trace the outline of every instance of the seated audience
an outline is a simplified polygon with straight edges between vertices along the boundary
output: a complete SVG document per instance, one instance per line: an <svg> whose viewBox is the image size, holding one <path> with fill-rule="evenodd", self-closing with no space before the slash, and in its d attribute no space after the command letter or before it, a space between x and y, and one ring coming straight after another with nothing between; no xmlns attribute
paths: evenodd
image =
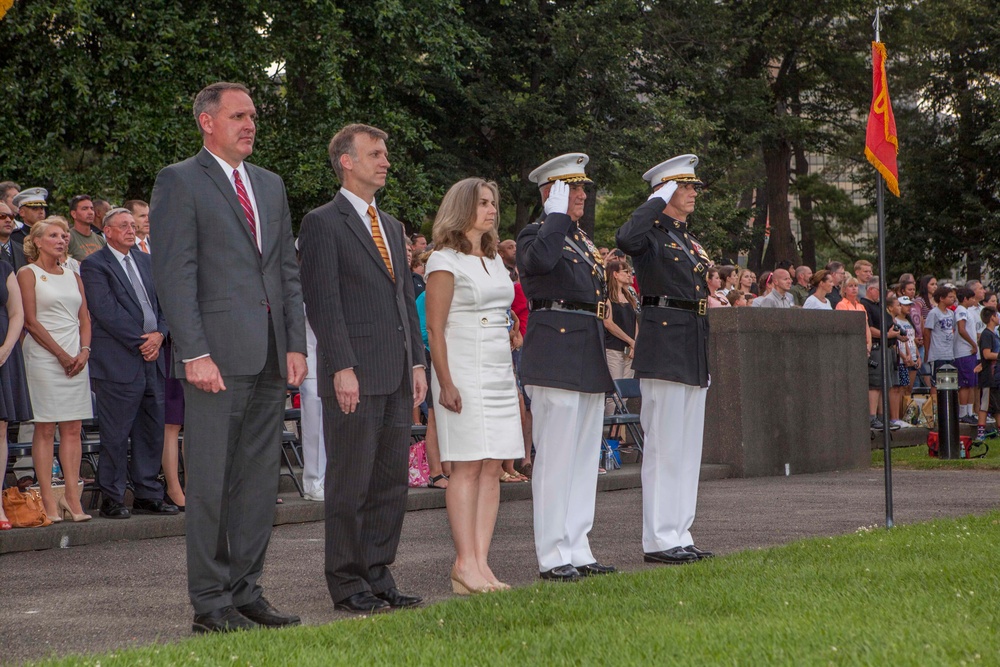
<svg viewBox="0 0 1000 667"><path fill-rule="evenodd" d="M753 305L766 308L790 308L794 306L794 299L789 292L791 285L791 277L787 270L783 269L777 269L767 276L769 283L770 291L760 298L755 300Z"/></svg>
<svg viewBox="0 0 1000 667"><path fill-rule="evenodd" d="M709 308L720 307L729 307L730 305L725 296L720 270L715 267L710 267L706 273L706 281L708 289L707 304Z"/></svg>
<svg viewBox="0 0 1000 667"><path fill-rule="evenodd" d="M811 268L805 265L801 265L795 269L794 280L795 284L789 289L797 306L804 306L805 302L810 294L811 283L813 276L813 272Z"/></svg>
<svg viewBox="0 0 1000 667"><path fill-rule="evenodd" d="M811 284L814 292L806 298L803 304L803 309L833 310L831 302L828 298L834 287L833 277L826 269L816 272L811 279ZM799 267L799 269L805 268L809 267Z"/></svg>

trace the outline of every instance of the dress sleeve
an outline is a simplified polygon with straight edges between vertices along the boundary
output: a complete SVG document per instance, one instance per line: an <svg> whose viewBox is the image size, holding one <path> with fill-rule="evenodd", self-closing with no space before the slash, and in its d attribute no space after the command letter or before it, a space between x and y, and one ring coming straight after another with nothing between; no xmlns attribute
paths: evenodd
<svg viewBox="0 0 1000 667"><path fill-rule="evenodd" d="M456 273L453 261L452 252L446 249L433 251L425 264L425 278L435 271L445 271L454 274Z"/></svg>

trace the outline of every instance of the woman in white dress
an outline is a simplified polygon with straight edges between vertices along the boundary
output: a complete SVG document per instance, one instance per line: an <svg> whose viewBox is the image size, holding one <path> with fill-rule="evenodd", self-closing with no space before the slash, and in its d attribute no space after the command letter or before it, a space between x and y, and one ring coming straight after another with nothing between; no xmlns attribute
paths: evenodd
<svg viewBox="0 0 1000 667"><path fill-rule="evenodd" d="M434 251L426 263L426 311L428 336L431 353L433 393L437 404L437 430L442 461L452 462L452 471L446 493L446 504L457 556L451 572L453 590L460 595L509 588L495 577L487 562L499 504L499 479L503 460L522 457L523 447L517 391L513 373L507 313L514 296L513 286L497 250L498 190L495 183L472 177L455 184L443 198L433 226Z"/></svg>
<svg viewBox="0 0 1000 667"><path fill-rule="evenodd" d="M92 518L82 510L79 478L81 458L81 420L93 417L87 362L89 358L91 329L83 285L78 275L60 265L67 244L64 234L69 232L65 220L49 218L34 225L24 244L25 256L31 263L18 271L18 281L22 294L27 335L23 344L24 364L35 424L32 446L32 456L45 510L51 519L58 521L66 514L75 521L85 521ZM57 505L52 490L53 446L56 422L60 430L59 458L65 479L65 495Z"/></svg>

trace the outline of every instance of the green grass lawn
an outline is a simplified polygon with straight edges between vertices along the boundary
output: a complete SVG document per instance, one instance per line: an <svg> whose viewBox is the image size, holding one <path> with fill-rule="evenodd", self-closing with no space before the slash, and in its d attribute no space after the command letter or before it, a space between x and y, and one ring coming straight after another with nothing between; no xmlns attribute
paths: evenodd
<svg viewBox="0 0 1000 667"><path fill-rule="evenodd" d="M686 567L664 567L570 584L548 584L468 599L457 599L418 610L318 626L197 638L177 644L147 647L87 658L75 657L47 664L132 665L460 665L925 665L996 664L1000 651L997 617L1000 599L996 554L1000 553L1000 512L988 515L895 528L860 527L855 534L834 538L812 539L777 548L743 552Z"/></svg>
<svg viewBox="0 0 1000 667"><path fill-rule="evenodd" d="M926 470L931 469L965 469L1000 470L1000 438L992 438L985 441L989 448L985 458L943 460L929 457L926 444L909 447L898 447L891 449L893 468L916 469ZM880 468L884 466L884 454L882 449L872 450L872 466ZM974 457L986 450L983 446L974 446L971 453Z"/></svg>

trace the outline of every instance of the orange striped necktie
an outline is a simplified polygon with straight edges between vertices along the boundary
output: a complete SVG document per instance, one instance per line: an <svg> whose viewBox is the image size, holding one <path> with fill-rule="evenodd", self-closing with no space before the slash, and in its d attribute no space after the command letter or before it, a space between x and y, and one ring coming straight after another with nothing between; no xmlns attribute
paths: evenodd
<svg viewBox="0 0 1000 667"><path fill-rule="evenodd" d="M376 210L373 206L369 206L367 212L371 220L372 236L378 250L393 280L394 280L394 274L389 253L384 239L382 235L379 223L379 219Z"/></svg>

